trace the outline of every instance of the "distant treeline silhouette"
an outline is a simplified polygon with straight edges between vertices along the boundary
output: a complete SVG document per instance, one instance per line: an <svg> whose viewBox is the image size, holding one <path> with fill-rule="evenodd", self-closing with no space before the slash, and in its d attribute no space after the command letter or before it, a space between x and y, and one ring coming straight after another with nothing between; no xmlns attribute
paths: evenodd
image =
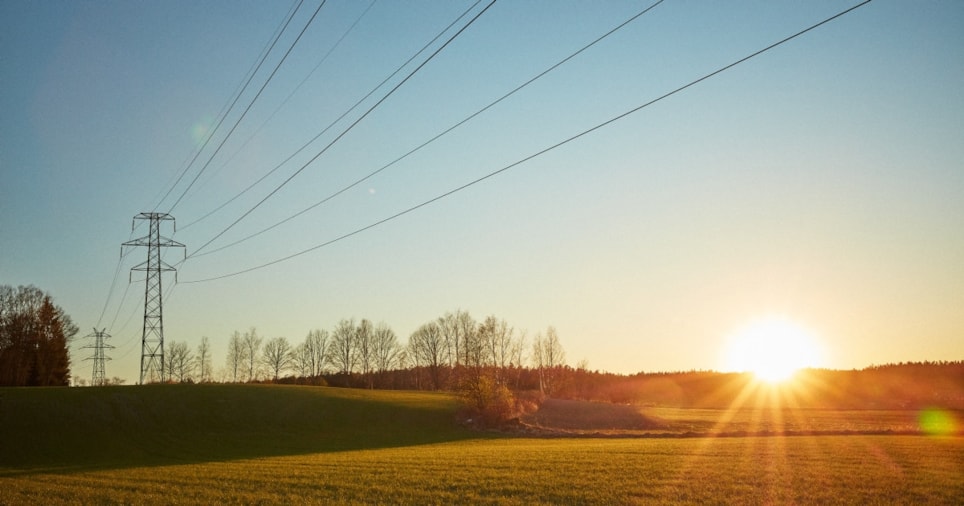
<svg viewBox="0 0 964 506"><path fill-rule="evenodd" d="M936 362L909 362L874 366L857 370L803 369L793 379L783 384L771 385L758 382L750 373L725 373L710 371L640 373L629 376L579 370L571 371L566 386L558 395L569 398L624 403L686 407L725 408L738 404L749 405L756 403L771 405L775 403L789 407L828 409L916 409L931 406L937 406L954 409L964 409L964 361L940 361Z"/></svg>
<svg viewBox="0 0 964 506"><path fill-rule="evenodd" d="M558 385L550 397L624 404L722 409L734 406L775 405L812 409L918 409L935 406L950 409L964 409L964 361L941 361L889 364L857 370L806 369L798 372L794 379L784 384L772 386L756 381L752 374L701 371L641 373L624 375L563 366L556 366L552 372ZM290 384L306 384L389 389L430 389L429 376L433 373L426 367L412 367L381 372L366 380L358 375L338 373L309 377L287 376L272 382ZM514 392L539 392L540 374L537 368L512 366L503 372L510 379L507 385ZM459 377L461 367L444 366L443 376L451 378ZM444 389L457 390L457 384L447 384Z"/></svg>

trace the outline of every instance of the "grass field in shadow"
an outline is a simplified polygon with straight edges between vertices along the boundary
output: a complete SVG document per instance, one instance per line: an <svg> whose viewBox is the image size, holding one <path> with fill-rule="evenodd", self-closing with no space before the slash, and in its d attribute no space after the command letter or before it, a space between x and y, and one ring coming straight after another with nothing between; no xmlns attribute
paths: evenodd
<svg viewBox="0 0 964 506"><path fill-rule="evenodd" d="M208 462L302 454L408 446L476 438L480 436L455 423L455 400L444 394L265 385L150 385L88 388L0 389L0 475Z"/></svg>

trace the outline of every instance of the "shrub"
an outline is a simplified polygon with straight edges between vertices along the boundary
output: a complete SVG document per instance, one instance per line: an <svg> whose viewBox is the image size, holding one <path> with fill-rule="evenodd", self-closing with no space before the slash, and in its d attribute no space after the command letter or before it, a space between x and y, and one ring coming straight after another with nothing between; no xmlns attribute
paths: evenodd
<svg viewBox="0 0 964 506"><path fill-rule="evenodd" d="M475 424L489 427L499 425L513 418L517 413L516 399L510 389L503 384L498 384L490 376L482 375L474 378L467 378L461 382L458 393L463 407L462 413Z"/></svg>

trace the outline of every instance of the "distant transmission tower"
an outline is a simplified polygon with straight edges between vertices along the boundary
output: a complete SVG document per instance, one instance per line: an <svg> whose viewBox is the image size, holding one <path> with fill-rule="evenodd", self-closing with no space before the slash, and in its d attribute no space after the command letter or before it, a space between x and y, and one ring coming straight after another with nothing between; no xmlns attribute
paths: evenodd
<svg viewBox="0 0 964 506"><path fill-rule="evenodd" d="M124 246L147 246L148 250L146 261L132 268L132 271L146 271L144 315L143 323L140 385L145 382L164 381L164 349L162 299L162 271L175 271L175 269L161 260L161 247L185 247L184 245L160 235L160 222L165 221L174 221L173 217L165 213L150 212L137 215L134 220L149 220L149 232L147 236L123 243L122 250Z"/></svg>
<svg viewBox="0 0 964 506"><path fill-rule="evenodd" d="M85 337L94 337L95 343L82 347L86 349L93 349L93 356L87 358L84 360L93 360L93 369L91 382L92 386L102 386L106 384L105 361L111 359L105 356L105 349L112 349L115 347L105 343L105 339L112 337L106 333L106 329L100 330L94 328L94 332Z"/></svg>

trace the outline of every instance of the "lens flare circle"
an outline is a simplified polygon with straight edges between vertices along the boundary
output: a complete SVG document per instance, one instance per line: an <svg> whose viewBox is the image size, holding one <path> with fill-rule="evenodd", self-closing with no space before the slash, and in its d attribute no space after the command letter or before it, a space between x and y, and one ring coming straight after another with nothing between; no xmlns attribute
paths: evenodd
<svg viewBox="0 0 964 506"><path fill-rule="evenodd" d="M206 116L199 119L190 129L190 135L195 147L202 147L210 134L213 124L213 118Z"/></svg>
<svg viewBox="0 0 964 506"><path fill-rule="evenodd" d="M958 429L956 420L951 412L935 408L928 408L921 411L919 415L919 428L925 433L931 435L948 435L956 433Z"/></svg>

